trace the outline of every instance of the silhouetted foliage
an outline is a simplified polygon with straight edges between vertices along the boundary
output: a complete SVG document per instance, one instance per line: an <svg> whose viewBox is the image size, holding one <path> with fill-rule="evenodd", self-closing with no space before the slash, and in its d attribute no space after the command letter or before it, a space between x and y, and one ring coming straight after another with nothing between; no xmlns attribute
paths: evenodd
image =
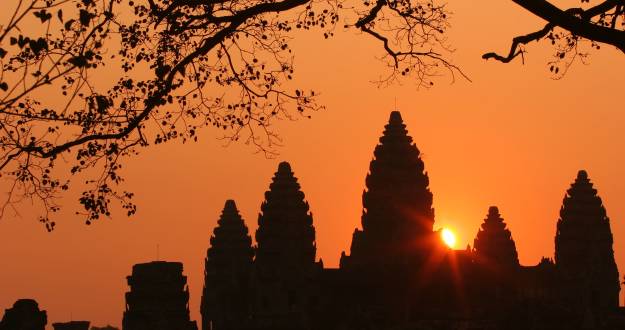
<svg viewBox="0 0 625 330"><path fill-rule="evenodd" d="M120 189L123 162L144 147L176 140L195 141L201 128L210 126L221 129L227 141L243 140L270 155L279 139L270 124L277 118L309 117L311 112L320 108L313 91L294 85L294 56L289 44L296 30L317 30L329 39L337 29L356 29L381 42L390 72L378 82L386 85L404 76L413 77L419 86L429 86L442 69L454 74L462 72L445 58L449 51L445 38L449 14L445 6L431 0L385 0L348 3L340 0L219 0L213 1L177 0L15 0L15 13L0 29L0 57L2 64L0 80L0 169L2 176L13 181L3 211L24 199L31 199L43 205L45 212L41 219L50 231L55 227L49 213L58 211L57 197L80 177L85 189L79 200L88 223L111 214L111 201L119 201L129 216L136 212L131 193ZM98 79L117 72L121 72L112 85Z"/></svg>
<svg viewBox="0 0 625 330"><path fill-rule="evenodd" d="M511 0L531 13L547 21L546 25L539 30L531 33L513 38L509 53L505 56L494 53L488 53L483 55L484 60L492 58L507 64L520 55L522 59L526 51L523 46L533 41L545 41L550 43L554 49L553 59L548 62L549 69L557 79L566 73L573 62L578 59L584 63L589 54L588 48L600 50L600 44L605 44L613 46L625 53L625 0L600 0L596 1L586 0L580 0L583 7L573 7L562 10L549 1L545 0Z"/></svg>

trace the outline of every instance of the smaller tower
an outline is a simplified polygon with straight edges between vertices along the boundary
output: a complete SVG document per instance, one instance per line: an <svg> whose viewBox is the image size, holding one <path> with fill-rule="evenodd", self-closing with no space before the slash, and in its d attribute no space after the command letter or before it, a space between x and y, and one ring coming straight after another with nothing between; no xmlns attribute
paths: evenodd
<svg viewBox="0 0 625 330"><path fill-rule="evenodd" d="M518 268L519 264L516 246L511 234L499 212L497 206L490 206L487 216L481 226L474 241L474 248L475 256L478 262L483 264L489 268L499 270L508 270Z"/></svg>
<svg viewBox="0 0 625 330"><path fill-rule="evenodd" d="M47 323L47 316L46 311L40 310L37 302L32 299L19 299L14 304L12 308L6 309L3 317L0 323L0 330L44 330Z"/></svg>
<svg viewBox="0 0 625 330"><path fill-rule="evenodd" d="M256 238L258 245L256 255L256 264L261 268L267 269L301 271L307 272L314 263L316 254L315 233L312 215L309 211L309 205L288 162L281 162L270 186L269 191L265 192L265 200L261 206L261 212L258 218L258 228L256 232Z"/></svg>
<svg viewBox="0 0 625 330"><path fill-rule="evenodd" d="M479 306L477 310L488 311L498 314L504 313L516 300L515 288L516 276L520 269L516 247L510 231L507 227L496 206L491 206L475 238L473 246L474 270L473 295L471 299L475 306Z"/></svg>
<svg viewBox="0 0 625 330"><path fill-rule="evenodd" d="M189 294L187 286L187 278L183 274L183 263L175 262L154 261L149 263L137 264L133 266L132 275L127 277L128 284L131 290L126 293L126 309L123 316L123 330L198 330L195 321L190 321L188 305Z"/></svg>
<svg viewBox="0 0 625 330"><path fill-rule="evenodd" d="M313 289L321 267L315 261L316 249L313 219L309 206L289 163L281 162L269 188L265 195L265 200L261 205L256 234L257 245L253 279L255 294L253 316L257 329L294 329L305 330L311 327L310 316L318 290Z"/></svg>
<svg viewBox="0 0 625 330"><path fill-rule="evenodd" d="M249 290L250 274L254 253L247 227L241 217L233 200L227 200L218 223L210 240L210 244L205 261L205 281L201 304L202 324L202 330L226 330L230 329L237 330L243 329L249 318Z"/></svg>

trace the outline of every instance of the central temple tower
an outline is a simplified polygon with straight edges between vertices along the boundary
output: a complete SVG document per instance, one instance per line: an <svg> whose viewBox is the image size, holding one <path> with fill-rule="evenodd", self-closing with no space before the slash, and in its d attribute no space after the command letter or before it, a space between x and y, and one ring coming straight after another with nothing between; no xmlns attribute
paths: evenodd
<svg viewBox="0 0 625 330"><path fill-rule="evenodd" d="M366 267L394 262L407 263L424 250L433 234L434 214L432 203L433 196L429 188L429 179L420 156L420 152L409 135L399 111L393 111L379 143L375 149L369 172L366 178L366 188L362 195L363 207L361 222L362 230L356 229L353 235L350 257L343 255L341 259L341 267Z"/></svg>

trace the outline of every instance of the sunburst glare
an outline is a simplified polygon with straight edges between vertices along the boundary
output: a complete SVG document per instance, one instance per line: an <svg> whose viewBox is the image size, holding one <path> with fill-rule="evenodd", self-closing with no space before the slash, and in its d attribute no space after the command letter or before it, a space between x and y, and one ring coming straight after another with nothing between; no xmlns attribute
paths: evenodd
<svg viewBox="0 0 625 330"><path fill-rule="evenodd" d="M444 228L441 232L441 237L443 241L448 247L452 248L455 246L456 242L456 236L450 229L446 228Z"/></svg>

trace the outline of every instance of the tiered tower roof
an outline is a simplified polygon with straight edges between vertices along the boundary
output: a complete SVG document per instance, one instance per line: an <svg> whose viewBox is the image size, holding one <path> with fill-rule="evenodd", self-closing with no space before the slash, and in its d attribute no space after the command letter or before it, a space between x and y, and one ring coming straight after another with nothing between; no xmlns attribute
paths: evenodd
<svg viewBox="0 0 625 330"><path fill-rule="evenodd" d="M374 158L370 164L370 171L366 179L366 189L363 193L362 231L356 230L353 238L350 258L343 258L343 262L359 264L368 262L365 260L392 260L399 256L413 253L415 249L420 249L419 240L432 234L434 220L433 197L429 187L429 179L420 156L420 152L409 135L399 111L392 111L379 144L375 147Z"/></svg>
<svg viewBox="0 0 625 330"><path fill-rule="evenodd" d="M201 303L202 329L206 330L241 329L247 317L250 274L254 254L248 230L233 200L227 200L210 241L211 245L208 250L205 262L205 280Z"/></svg>
<svg viewBox="0 0 625 330"><path fill-rule="evenodd" d="M474 241L474 250L478 261L499 269L505 269L519 266L518 256L515 243L512 237L511 233L507 227L496 206L490 206L488 214L481 226Z"/></svg>
<svg viewBox="0 0 625 330"><path fill-rule="evenodd" d="M236 267L241 264L251 264L254 253L251 242L251 238L248 233L248 229L239 213L234 200L227 200L225 204L217 226L214 230L214 233L210 240L211 245L207 252L207 256L205 265L207 271L213 271L217 272L224 271L228 272L231 267Z"/></svg>
<svg viewBox="0 0 625 330"><path fill-rule="evenodd" d="M270 185L270 189L265 194L265 200L262 204L258 220L258 229L256 233L257 248L256 253L256 264L262 268L268 266L274 268L291 268L299 265L307 267L315 262L316 249L315 240L315 232L312 215L309 211L309 205L291 168L290 164L286 162L281 162Z"/></svg>
<svg viewBox="0 0 625 330"><path fill-rule="evenodd" d="M580 170L575 181L568 190L564 198L558 222L555 243L555 257L556 265L564 280L577 287L576 296L583 300L582 304L587 304L603 308L615 308L618 304L618 294L620 289L617 266L614 259L613 244L613 239L608 216L601 200L589 179L586 171Z"/></svg>

